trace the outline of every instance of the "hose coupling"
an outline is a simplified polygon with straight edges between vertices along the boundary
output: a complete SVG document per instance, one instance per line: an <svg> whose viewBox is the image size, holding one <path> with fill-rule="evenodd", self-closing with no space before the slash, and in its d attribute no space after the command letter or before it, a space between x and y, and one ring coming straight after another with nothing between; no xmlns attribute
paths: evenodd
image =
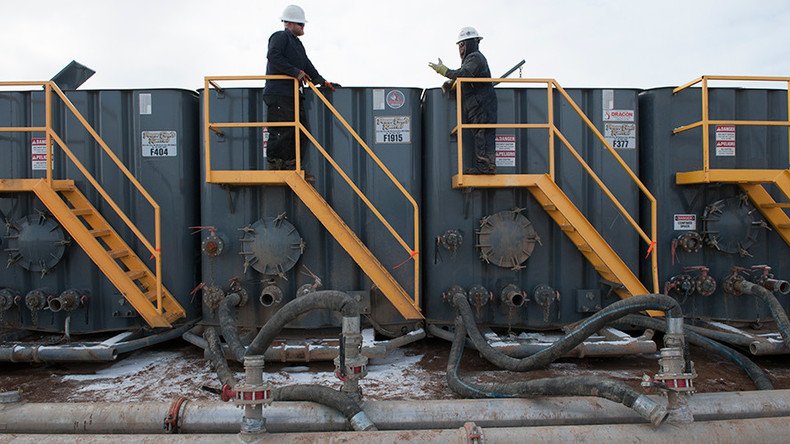
<svg viewBox="0 0 790 444"><path fill-rule="evenodd" d="M644 418L651 422L654 426L658 426L666 419L668 412L664 406L645 395L640 395L633 404L632 409L638 413Z"/></svg>
<svg viewBox="0 0 790 444"><path fill-rule="evenodd" d="M652 378L648 375L644 375L641 385L645 387L655 387L665 391L691 393L694 391L693 381L697 376L693 366L693 362L689 361L689 367L690 371L686 371L686 364L682 347L665 347L661 349L659 363L660 370Z"/></svg>
<svg viewBox="0 0 790 444"><path fill-rule="evenodd" d="M237 385L235 389L226 384L222 386L220 395L223 402L233 401L233 403L240 407L246 405L270 405L272 401L271 387L268 383L257 386L250 386L243 383Z"/></svg>
<svg viewBox="0 0 790 444"><path fill-rule="evenodd" d="M376 429L373 423L368 417L364 411L360 411L360 412L354 415L350 420L353 430L360 431L367 431Z"/></svg>

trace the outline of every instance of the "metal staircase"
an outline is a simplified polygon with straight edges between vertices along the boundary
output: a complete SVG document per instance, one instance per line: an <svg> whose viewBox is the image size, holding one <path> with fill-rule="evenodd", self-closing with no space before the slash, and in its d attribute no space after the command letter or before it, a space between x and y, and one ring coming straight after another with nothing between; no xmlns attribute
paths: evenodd
<svg viewBox="0 0 790 444"><path fill-rule="evenodd" d="M0 192L33 192L109 280L146 322L150 327L172 327L172 322L186 316L185 310L172 295L161 285L161 265L159 207L58 87L51 82L2 82L1 86L43 86L46 96L46 127L0 128L7 132L45 132L47 141L47 177L38 179L0 179ZM152 206L154 210L156 240L154 246L148 241L52 128L52 94L57 95L66 107L77 118L98 144ZM151 258L156 260L156 274L150 270L146 264L120 236L77 187L73 180L55 180L52 176L52 141L57 144L91 184L152 254Z"/></svg>
<svg viewBox="0 0 790 444"><path fill-rule="evenodd" d="M755 206L787 244L790 245L790 219L786 211L790 206L790 202L777 202L766 187L772 185L783 194L785 199L790 200L790 170L709 170L706 175L702 172L690 172L678 173L676 177L676 183L682 185L705 183L729 183L736 184L744 190Z"/></svg>
<svg viewBox="0 0 790 444"><path fill-rule="evenodd" d="M317 219L404 318L410 320L424 319L420 309L419 294L419 261L417 247L419 240L419 212L416 202L412 197L321 92L312 83L308 84L319 98L395 185L412 205L414 210L414 246L407 244L352 180L313 136L298 120L299 111L296 107L294 122L259 122L246 123L234 122L219 123L210 121L208 92L212 87L222 90L216 83L220 81L242 80L253 81L280 79L297 81L291 77L283 76L235 76L231 77L205 77L204 111L204 141L206 156L206 183L254 186L287 185L314 215ZM300 138L296 136L296 170L289 171L213 170L211 166L210 132L221 133L221 128L258 127L272 125L289 125L304 133L316 148L356 194L378 218L414 261L414 288L412 294L405 290L314 187L305 178L300 163Z"/></svg>
<svg viewBox="0 0 790 444"><path fill-rule="evenodd" d="M604 283L611 286L619 297L623 299L633 296L651 293L648 289L557 184L554 179L554 139L560 140L640 236L648 245L648 252L652 257L653 292L658 293L656 237L656 200L610 145L564 89L551 79L457 79L455 88L457 93L458 126L451 131L458 136L458 173L452 177L452 188L507 188L518 187L527 188L544 209L598 273ZM546 128L549 134L549 174L470 175L463 173L462 133L464 128L480 128L488 126L498 128ZM623 168L652 204L652 233L649 237L630 215L587 163L554 124L552 113L553 107L552 89L560 93ZM461 118L461 83L483 81L522 83L543 83L549 87L548 106L549 114L547 123L486 124L463 124ZM660 316L663 312L649 311L651 316Z"/></svg>

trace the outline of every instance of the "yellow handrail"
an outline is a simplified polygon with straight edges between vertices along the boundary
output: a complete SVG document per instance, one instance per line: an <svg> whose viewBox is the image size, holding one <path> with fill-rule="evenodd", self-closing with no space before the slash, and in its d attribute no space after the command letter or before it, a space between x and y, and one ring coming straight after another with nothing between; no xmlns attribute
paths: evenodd
<svg viewBox="0 0 790 444"><path fill-rule="evenodd" d="M654 292L658 293L660 289L658 281L658 261L656 244L657 240L657 200L616 151L611 146L604 136L564 89L553 79L464 78L458 78L455 82L457 106L457 126L451 131L457 134L458 182L463 183L463 167L462 130L469 128L546 128L548 132L549 158L549 176L555 181L555 164L554 141L555 135L593 179L637 233L648 245L651 256L651 264ZM619 201L554 124L553 112L554 108L553 95L554 89L560 94L618 163L649 201L651 205L651 233L649 237L641 227L626 210ZM547 91L547 106L548 114L546 123L530 124L517 123L509 124L467 124L462 121L462 103L461 84L470 82L481 83L510 83L545 84Z"/></svg>
<svg viewBox="0 0 790 444"><path fill-rule="evenodd" d="M162 301L162 294L161 235L160 207L134 176L126 167L76 108L61 89L53 81L23 81L19 82L0 82L0 87L19 86L43 86L45 94L45 127L34 127L0 128L0 132L10 132L15 130L19 132L46 132L46 180L50 185L53 179L52 160L52 141L55 141L74 164L134 234L152 255L156 262L156 273L157 313L163 313ZM142 233L79 160L54 130L52 126L52 92L56 94L103 150L152 207L154 211L154 221L155 239L153 245Z"/></svg>
<svg viewBox="0 0 790 444"><path fill-rule="evenodd" d="M409 254L409 258L414 260L414 304L419 305L420 291L420 261L418 257L419 235L419 209L417 202L371 149L367 144L312 82L308 82L308 86L312 89L317 96L403 195L413 207L413 223L414 247L410 246L392 226L368 198L299 120L298 81L293 77L278 75L267 75L263 76L215 76L205 77L205 92L211 87L217 87L217 81L228 81L293 80L295 86L294 97L295 107L294 121L282 122L212 123L210 118L208 93L204 94L204 139L206 158L206 178L210 178L212 174L210 151L210 130L222 128L265 127L278 127L293 126L306 135L320 153L380 221L395 239ZM295 137L296 171L301 171L300 157L300 137Z"/></svg>
<svg viewBox="0 0 790 444"><path fill-rule="evenodd" d="M672 90L674 95L701 82L702 109L701 120L672 129L674 135L698 127L702 127L703 163L703 172L710 172L710 138L709 129L711 125L756 126L786 126L788 130L788 154L790 159L790 77L764 76L741 76L719 75L704 75ZM710 119L709 110L709 81L731 81L754 82L785 82L788 93L787 104L788 121L735 120Z"/></svg>

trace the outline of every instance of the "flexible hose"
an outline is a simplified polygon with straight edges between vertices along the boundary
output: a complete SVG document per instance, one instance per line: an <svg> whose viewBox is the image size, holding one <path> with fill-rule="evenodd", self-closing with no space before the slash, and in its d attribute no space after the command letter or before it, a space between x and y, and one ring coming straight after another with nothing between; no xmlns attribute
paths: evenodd
<svg viewBox="0 0 790 444"><path fill-rule="evenodd" d="M767 374L757 365L745 356L733 349L697 333L690 330L685 330L684 333L687 341L692 344L696 345L725 357L745 371L754 383L758 390L772 390L774 387ZM647 328L664 332L666 331L666 324L660 320L638 315L628 315L619 320L614 323L618 328L626 328L630 326L634 326L642 328Z"/></svg>
<svg viewBox="0 0 790 444"><path fill-rule="evenodd" d="M334 409L343 414L357 431L373 431L377 430L374 424L368 419L361 406L349 396L339 391L321 385L303 384L292 385L279 387L272 390L272 396L274 401L305 401L314 402Z"/></svg>
<svg viewBox="0 0 790 444"><path fill-rule="evenodd" d="M578 324L570 333L547 348L527 357L520 359L511 357L491 346L478 330L472 309L467 299L462 295L456 295L452 300L464 323L473 344L483 357L493 364L503 369L520 372L526 371L546 366L574 348L599 330L615 320L629 314L651 309L666 311L669 317L682 319L682 313L676 300L670 297L662 295L641 295L618 301L606 307Z"/></svg>
<svg viewBox="0 0 790 444"><path fill-rule="evenodd" d="M691 331L714 341L723 342L733 345L745 347L749 347L756 339L741 334L724 332L712 329L689 325L685 325L683 330Z"/></svg>
<svg viewBox="0 0 790 444"><path fill-rule="evenodd" d="M746 293L751 294L761 300L767 305L776 324L780 334L786 347L790 350L790 321L782 306L772 292L762 286L743 280L740 284L742 290Z"/></svg>
<svg viewBox="0 0 790 444"><path fill-rule="evenodd" d="M466 333L465 322L461 316L457 316L455 322L455 334L447 364L447 376L448 384L455 393L468 398L502 398L544 396L592 396L604 398L624 405L634 410L657 426L667 417L667 410L650 398L637 392L621 382L594 377L565 377L540 379L510 383L494 383L484 384L467 381L459 376L459 371Z"/></svg>
<svg viewBox="0 0 790 444"><path fill-rule="evenodd" d="M214 327L207 327L203 333L203 338L206 340L208 347L205 351L206 356L215 366L218 377L223 385L227 385L232 388L236 385L236 381L229 367L222 350L219 336Z"/></svg>
<svg viewBox="0 0 790 444"><path fill-rule="evenodd" d="M248 348L246 355L260 355L269 347L276 336L286 325L305 313L317 309L329 309L340 313L345 317L358 317L360 314L359 303L344 292L329 290L324 290L311 293L293 300L286 304L272 316L260 330Z"/></svg>
<svg viewBox="0 0 790 444"><path fill-rule="evenodd" d="M243 363L244 357L246 353L246 349L242 344L239 338L238 331L236 325L236 312L235 307L239 305L241 301L241 296L235 292L230 294L222 300L218 307L217 314L223 336L235 360Z"/></svg>

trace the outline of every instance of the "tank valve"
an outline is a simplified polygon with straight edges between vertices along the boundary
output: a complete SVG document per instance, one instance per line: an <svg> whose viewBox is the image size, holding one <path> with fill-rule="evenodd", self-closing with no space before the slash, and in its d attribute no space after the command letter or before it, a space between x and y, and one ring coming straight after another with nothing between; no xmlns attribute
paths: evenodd
<svg viewBox="0 0 790 444"><path fill-rule="evenodd" d="M489 292L486 288L481 285L474 285L469 289L467 297L470 303L475 306L478 317L481 315L481 308L486 305L489 301L493 300L493 293Z"/></svg>
<svg viewBox="0 0 790 444"><path fill-rule="evenodd" d="M509 284L501 291L500 299L503 304L508 307L515 308L523 306L524 303L528 301L526 293L513 284Z"/></svg>
<svg viewBox="0 0 790 444"><path fill-rule="evenodd" d="M694 271L699 272L699 276L695 279L695 289L701 296L708 297L715 293L717 286L716 280L709 274L709 267L703 266L693 266L691 267L685 267L683 272L690 272Z"/></svg>
<svg viewBox="0 0 790 444"><path fill-rule="evenodd" d="M282 302L283 293L281 289L276 285L270 284L263 288L260 295L259 301L263 307L269 307L275 304L278 304Z"/></svg>
<svg viewBox="0 0 790 444"><path fill-rule="evenodd" d="M202 297L202 301L204 306L208 307L210 311L214 312L218 309L219 305L226 295L224 291L218 286L208 285L203 288Z"/></svg>
<svg viewBox="0 0 790 444"><path fill-rule="evenodd" d="M454 229L448 230L437 238L437 243L439 244L449 251L454 252L458 250L463 242L463 235L460 230Z"/></svg>
<svg viewBox="0 0 790 444"><path fill-rule="evenodd" d="M5 312L12 308L15 301L19 296L17 292L9 288L0 289L0 324L2 324Z"/></svg>
<svg viewBox="0 0 790 444"><path fill-rule="evenodd" d="M362 354L363 337L361 333L359 316L349 316L342 319L342 331L340 352L334 360L335 368L335 374L343 383L341 391L345 393L357 401L361 401L362 396L359 381L368 374L367 366L368 362L368 358Z"/></svg>
<svg viewBox="0 0 790 444"><path fill-rule="evenodd" d="M671 277L670 280L665 285L665 294L673 297L677 299L681 298L685 299L694 292L696 287L694 278L688 274L682 274Z"/></svg>
<svg viewBox="0 0 790 444"><path fill-rule="evenodd" d="M764 287L772 292L778 292L784 295L790 293L790 283L787 281L774 279L774 275L770 272L772 268L767 265L758 265L750 267L759 274L755 279L755 283Z"/></svg>
<svg viewBox="0 0 790 444"><path fill-rule="evenodd" d="M703 241L702 236L698 233L694 231L690 231L680 235L676 240L677 242L677 246L687 253L695 253L701 250L703 245Z"/></svg>
<svg viewBox="0 0 790 444"><path fill-rule="evenodd" d="M549 320L551 309L555 302L560 300L560 293L547 284L539 284L535 289L533 294L535 302L543 308L543 320L546 324Z"/></svg>
<svg viewBox="0 0 790 444"><path fill-rule="evenodd" d="M51 296L47 290L43 289L37 289L29 292L25 297L25 305L30 311L33 325L37 325L38 317L38 312L46 308L48 303L48 300Z"/></svg>
<svg viewBox="0 0 790 444"><path fill-rule="evenodd" d="M238 407L244 407L244 412L241 427L241 434L253 434L265 432L265 419L262 412L262 408L271 404L272 400L271 388L269 383L264 383L263 378L264 356L248 356L244 358L245 374L245 380L232 388L226 384L222 388L221 399L226 402L230 400Z"/></svg>
<svg viewBox="0 0 790 444"><path fill-rule="evenodd" d="M745 293L742 284L746 279L745 275L749 270L743 267L734 266L723 282L723 290L728 294L735 296L739 296Z"/></svg>
<svg viewBox="0 0 790 444"><path fill-rule="evenodd" d="M460 295L467 298L467 293L461 286L456 284L450 287L447 291L443 292L442 296L445 301L452 304L455 296Z"/></svg>
<svg viewBox="0 0 790 444"><path fill-rule="evenodd" d="M223 235L217 233L216 230L210 230L208 236L202 241L201 245L201 249L204 254L209 257L216 257L223 253L225 243Z"/></svg>

